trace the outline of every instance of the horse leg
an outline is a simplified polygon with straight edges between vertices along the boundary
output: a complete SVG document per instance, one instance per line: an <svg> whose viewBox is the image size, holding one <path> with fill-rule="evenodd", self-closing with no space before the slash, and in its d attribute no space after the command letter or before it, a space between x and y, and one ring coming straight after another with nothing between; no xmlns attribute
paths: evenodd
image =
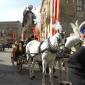
<svg viewBox="0 0 85 85"><path fill-rule="evenodd" d="M29 60L28 64L29 62L29 76L31 80L32 77L32 61L30 56Z"/></svg>
<svg viewBox="0 0 85 85"><path fill-rule="evenodd" d="M53 66L55 66L51 63L49 66L49 76L50 80L49 78L50 84L50 85L54 85L53 82Z"/></svg>
<svg viewBox="0 0 85 85"><path fill-rule="evenodd" d="M30 53L27 47L26 48L26 54L27 52L26 57L27 61L29 70L29 78L32 79L32 60L33 60L31 55L30 54Z"/></svg>
<svg viewBox="0 0 85 85"><path fill-rule="evenodd" d="M34 68L35 60L32 58L30 58L29 61L30 65L29 66L29 71L30 79L34 79L35 78L34 73Z"/></svg>
<svg viewBox="0 0 85 85"><path fill-rule="evenodd" d="M12 65L14 65L14 60L12 56L11 59Z"/></svg>
<svg viewBox="0 0 85 85"><path fill-rule="evenodd" d="M45 60L43 60L42 63L42 85L46 85L45 76L46 78L46 66L47 64Z"/></svg>
<svg viewBox="0 0 85 85"><path fill-rule="evenodd" d="M53 72L53 76L54 78L58 78L57 71L56 70L56 66L57 60L54 61Z"/></svg>
<svg viewBox="0 0 85 85"><path fill-rule="evenodd" d="M58 77L59 75L59 80L61 83L62 79L62 76L63 78L62 73L62 59L59 59L58 62L59 73Z"/></svg>
<svg viewBox="0 0 85 85"><path fill-rule="evenodd" d="M42 73L42 62L40 61L38 61L39 68Z"/></svg>
<svg viewBox="0 0 85 85"><path fill-rule="evenodd" d="M32 66L31 67L32 71L31 69L32 75L31 79L34 79L35 78L34 71L35 60L33 58L32 62Z"/></svg>

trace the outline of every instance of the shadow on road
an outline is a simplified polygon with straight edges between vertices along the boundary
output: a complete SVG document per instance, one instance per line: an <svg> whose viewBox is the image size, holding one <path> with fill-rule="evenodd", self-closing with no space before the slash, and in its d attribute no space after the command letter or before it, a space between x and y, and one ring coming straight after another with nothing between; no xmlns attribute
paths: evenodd
<svg viewBox="0 0 85 85"><path fill-rule="evenodd" d="M38 69L37 72L35 69L35 74L36 78L34 80L30 80L29 77L29 70L25 67L24 69L24 66L21 73L18 73L16 70L16 66L8 65L6 65L0 64L0 85L42 85L42 71L41 73ZM58 85L57 82L59 81L56 79L54 79L55 85L57 84ZM45 85L49 85L48 80L49 82L49 79L47 75L47 80L46 80L48 84Z"/></svg>

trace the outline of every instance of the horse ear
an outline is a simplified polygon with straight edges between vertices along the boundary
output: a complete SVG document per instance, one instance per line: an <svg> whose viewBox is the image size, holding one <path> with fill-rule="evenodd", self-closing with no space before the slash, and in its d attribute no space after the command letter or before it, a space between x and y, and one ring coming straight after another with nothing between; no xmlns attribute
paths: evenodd
<svg viewBox="0 0 85 85"><path fill-rule="evenodd" d="M74 23L70 23L71 26L73 30L74 34L78 36L79 35L78 28L79 28L78 25L78 21L76 21L74 25Z"/></svg>
<svg viewBox="0 0 85 85"><path fill-rule="evenodd" d="M76 20L75 24L78 28L78 20Z"/></svg>
<svg viewBox="0 0 85 85"><path fill-rule="evenodd" d="M74 23L70 23L71 26L73 30L74 34L77 34L76 29L76 25Z"/></svg>
<svg viewBox="0 0 85 85"><path fill-rule="evenodd" d="M80 35L80 31L79 27L78 20L76 20L75 25L76 25L76 29L79 35Z"/></svg>

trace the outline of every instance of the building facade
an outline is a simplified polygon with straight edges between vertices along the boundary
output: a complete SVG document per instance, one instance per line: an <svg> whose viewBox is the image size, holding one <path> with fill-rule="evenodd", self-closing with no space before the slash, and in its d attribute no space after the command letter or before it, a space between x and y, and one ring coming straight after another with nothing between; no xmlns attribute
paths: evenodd
<svg viewBox="0 0 85 85"><path fill-rule="evenodd" d="M60 18L60 22L63 30L66 31L66 35L69 36L71 32L72 33L73 32L72 28L70 24L71 23L75 23L77 19L79 22L79 26L84 20L85 22L85 10L84 12L85 8L85 0L42 0L42 3L40 11L41 15L41 37L44 37L44 39L48 37L51 36L52 36L53 21L54 13L55 15L54 10L54 1L60 1L60 4L59 9L56 10L60 10L60 16L59 14ZM57 21L57 17L56 15L56 19ZM55 7L57 5L56 3ZM47 34L47 37L46 36Z"/></svg>
<svg viewBox="0 0 85 85"><path fill-rule="evenodd" d="M41 25L40 32L41 40L43 40L52 35L51 31L51 27L52 27L50 23L51 23L50 20L51 18L52 20L52 15L51 8L52 10L51 5L51 1L53 0L42 0L41 9L40 8L41 18Z"/></svg>
<svg viewBox="0 0 85 85"><path fill-rule="evenodd" d="M21 22L17 21L9 21L7 22L0 22L0 43L5 43L9 42L10 43L14 43L15 40L20 40L21 32L22 29Z"/></svg>
<svg viewBox="0 0 85 85"><path fill-rule="evenodd" d="M76 19L77 21L78 19L79 25L84 21L85 21L85 0L61 0L60 7L60 11L61 23L63 28L67 33L68 36L71 32L72 34L72 28L70 24L71 22L74 23L75 23Z"/></svg>

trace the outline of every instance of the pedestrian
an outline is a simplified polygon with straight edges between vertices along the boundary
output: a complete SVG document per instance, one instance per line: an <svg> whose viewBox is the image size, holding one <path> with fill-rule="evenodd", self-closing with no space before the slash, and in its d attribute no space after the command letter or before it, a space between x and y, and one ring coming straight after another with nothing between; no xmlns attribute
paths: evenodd
<svg viewBox="0 0 85 85"><path fill-rule="evenodd" d="M85 27L83 27L80 29L81 37L81 38L83 42L79 50L79 51L72 55L68 61L68 71L69 79L72 84L73 85L85 85Z"/></svg>

